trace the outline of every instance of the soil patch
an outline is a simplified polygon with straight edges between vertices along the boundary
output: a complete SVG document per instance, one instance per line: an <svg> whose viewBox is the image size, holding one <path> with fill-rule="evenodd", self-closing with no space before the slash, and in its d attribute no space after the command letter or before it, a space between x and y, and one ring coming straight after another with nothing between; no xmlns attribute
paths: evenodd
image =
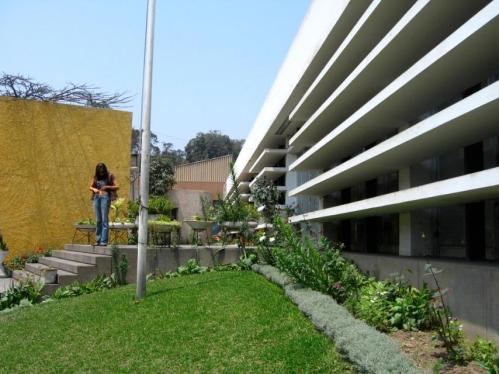
<svg viewBox="0 0 499 374"><path fill-rule="evenodd" d="M414 332L408 331L398 331L388 335L399 344L401 348L414 362L417 367L426 371L432 372L435 365L442 358L445 362L446 353L445 348L434 346L432 340L432 332L428 332L418 331ZM447 365L442 368L438 373L453 374L486 374L489 372L482 368L475 362L471 362L467 366Z"/></svg>

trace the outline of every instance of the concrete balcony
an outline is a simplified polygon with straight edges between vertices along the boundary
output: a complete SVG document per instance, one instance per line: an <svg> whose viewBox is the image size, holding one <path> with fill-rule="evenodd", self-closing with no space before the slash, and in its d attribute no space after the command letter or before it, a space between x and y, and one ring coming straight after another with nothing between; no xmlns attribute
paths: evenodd
<svg viewBox="0 0 499 374"><path fill-rule="evenodd" d="M288 121L289 114L294 108L310 85L368 7L371 0L358 0L354 1L346 0L319 0L311 3L309 10L293 42L259 113L234 166L237 179L247 179L249 169L263 150L267 148L276 148L268 142L275 136L283 133L283 127Z"/></svg>
<svg viewBox="0 0 499 374"><path fill-rule="evenodd" d="M269 181L274 181L285 174L287 172L287 168L283 167L266 167L261 170L261 171L254 179L250 184L250 188L252 188L255 184L258 179L264 178Z"/></svg>
<svg viewBox="0 0 499 374"><path fill-rule="evenodd" d="M473 14L485 5L488 1L456 1L450 2L418 1L400 20L327 99L290 140L290 145L297 151L312 145L344 121L354 112L403 72L424 56L433 58L432 62L439 57L437 53L427 53L450 34L459 28L460 32L455 34L453 38L449 38L439 46L441 51L450 43L460 42L469 37L480 27L493 20L497 13L497 2L493 2L470 19ZM479 48L494 49L495 42L490 45L482 43ZM473 60L482 53L468 55L468 59ZM483 67L483 64L474 64L478 67ZM468 18L465 26L460 27Z"/></svg>
<svg viewBox="0 0 499 374"><path fill-rule="evenodd" d="M251 195L252 194L246 193L242 193L244 194L240 194L240 198L242 201L246 201L246 202L250 201Z"/></svg>
<svg viewBox="0 0 499 374"><path fill-rule="evenodd" d="M250 189L250 182L248 181L242 181L238 183L238 188L241 194L242 193L249 193Z"/></svg>
<svg viewBox="0 0 499 374"><path fill-rule="evenodd" d="M314 145L289 166L291 170L323 168L357 151L402 126L407 124L408 119L413 118L441 103L447 102L478 82L485 80L499 71L499 50L496 46L499 29L499 1L494 1L477 14L375 96L337 127ZM322 156L328 154L327 160Z"/></svg>
<svg viewBox="0 0 499 374"><path fill-rule="evenodd" d="M264 149L258 158L248 171L252 173L256 174L261 172L263 168L268 166L272 166L279 162L287 153L287 149L272 149L266 148L268 149Z"/></svg>
<svg viewBox="0 0 499 374"><path fill-rule="evenodd" d="M490 169L424 185L371 198L291 217L289 222L294 223L305 221L316 221L323 222L354 218L374 216L397 213L407 212L412 210L485 200L499 197L499 166Z"/></svg>
<svg viewBox="0 0 499 374"><path fill-rule="evenodd" d="M289 196L306 195L312 195L323 196L327 194L402 168L432 156L444 153L453 149L468 145L499 133L499 125L496 117L499 112L499 82L495 82L474 94L441 111L351 159L290 191ZM326 150L319 150L321 157L327 158L328 154Z"/></svg>

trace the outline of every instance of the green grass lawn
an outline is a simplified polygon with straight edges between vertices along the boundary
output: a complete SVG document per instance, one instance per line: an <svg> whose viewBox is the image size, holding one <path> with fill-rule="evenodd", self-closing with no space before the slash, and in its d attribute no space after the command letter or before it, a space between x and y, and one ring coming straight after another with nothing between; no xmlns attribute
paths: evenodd
<svg viewBox="0 0 499 374"><path fill-rule="evenodd" d="M320 334L283 294L281 289L252 272L215 272L148 283L148 298L137 304L133 299L135 290L132 286L39 305L12 313L0 316L0 371L6 373L117 372L171 373L240 372L306 373L310 372L349 373L351 369L338 355L333 344L324 336Z"/></svg>

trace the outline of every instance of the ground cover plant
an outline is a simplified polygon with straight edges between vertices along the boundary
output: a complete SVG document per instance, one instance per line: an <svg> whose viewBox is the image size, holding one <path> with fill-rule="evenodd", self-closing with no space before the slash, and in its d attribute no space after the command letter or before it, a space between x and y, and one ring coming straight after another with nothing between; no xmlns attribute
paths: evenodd
<svg viewBox="0 0 499 374"><path fill-rule="evenodd" d="M440 271L427 264L426 275L432 278L437 287L433 291L426 285L419 289L411 286L400 275L395 274L392 280L381 281L363 274L353 262L342 256L342 246L330 243L326 240L313 241L309 236L302 236L289 225L284 224L279 217L274 220L273 237L261 240L258 252L268 263L273 264L297 283L330 296L348 309L353 316L363 320L381 332L391 332L399 330L412 331L426 330L433 331L435 344L445 348L446 352L445 358L449 363L463 365L475 360L491 371L495 370L494 363L498 356L490 347L496 347L493 343L478 339L473 343L465 341L461 323L453 317L445 301L446 290L440 287L437 275Z"/></svg>
<svg viewBox="0 0 499 374"><path fill-rule="evenodd" d="M336 342L338 349L352 362L354 367L361 373L371 373L375 374L396 373L410 374L420 372L411 363L409 359L403 354L398 346L387 336L377 331L362 321L355 318L343 307L338 304L329 296L298 284L275 267L268 265L254 265L254 270L262 274L270 280L280 285L284 289L285 293L297 306L302 312L308 316L314 325L326 335Z"/></svg>
<svg viewBox="0 0 499 374"><path fill-rule="evenodd" d="M6 372L36 372L40 373L73 372L237 372L312 372L349 373L352 369L339 356L330 340L315 330L308 320L292 305L279 288L253 272L222 271L163 279L148 283L148 297L139 303L134 302L134 287L128 286L68 299L54 301L0 316L2 331L0 335L0 356L2 360L2 370Z"/></svg>

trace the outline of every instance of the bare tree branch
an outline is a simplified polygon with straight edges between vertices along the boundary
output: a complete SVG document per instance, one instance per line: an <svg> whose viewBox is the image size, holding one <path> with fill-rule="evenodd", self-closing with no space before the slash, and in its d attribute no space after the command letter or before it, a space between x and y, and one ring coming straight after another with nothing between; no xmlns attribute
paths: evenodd
<svg viewBox="0 0 499 374"><path fill-rule="evenodd" d="M0 96L6 96L23 99L29 99L42 101L73 104L92 107L104 108L123 107L132 100L132 96L127 96L125 92L110 94L100 91L100 88L84 84L78 85L73 83L69 83L61 89L57 90L46 84L37 82L34 79L20 75L12 75L3 73L0 77Z"/></svg>

